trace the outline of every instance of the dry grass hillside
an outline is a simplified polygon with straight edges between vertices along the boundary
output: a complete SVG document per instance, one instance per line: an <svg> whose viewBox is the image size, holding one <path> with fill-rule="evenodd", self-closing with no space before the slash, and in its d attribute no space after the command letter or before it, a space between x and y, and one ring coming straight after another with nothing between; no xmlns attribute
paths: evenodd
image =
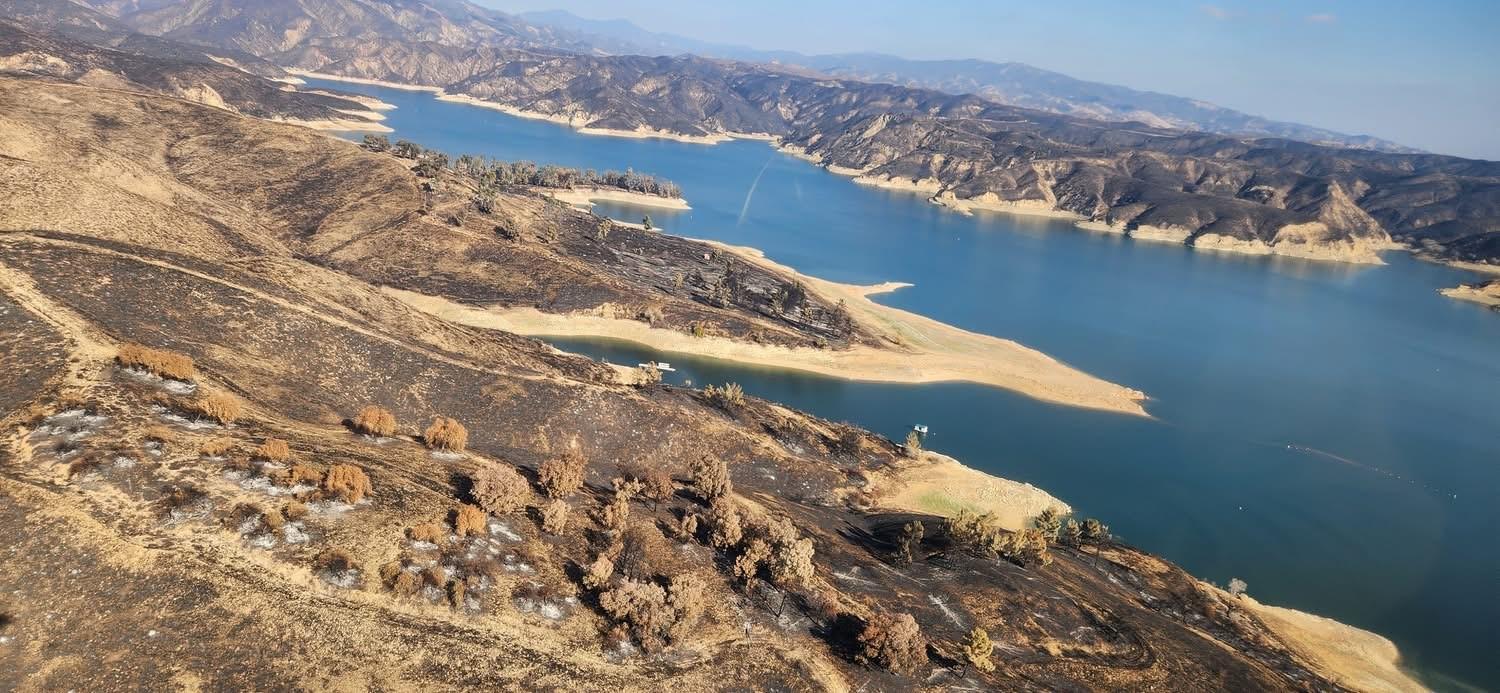
<svg viewBox="0 0 1500 693"><path fill-rule="evenodd" d="M420 179L403 161L305 130L154 95L0 78L0 439L0 516L6 528L0 574L0 687L8 690L237 689L271 690L646 689L866 690L975 689L1336 690L1234 598L1207 588L1176 567L1110 540L1101 527L1082 535L1010 532L973 521L886 512L870 480L922 463L892 441L736 394L623 383L615 370L520 336L448 323L389 297L380 284L476 303L521 301L544 306L656 305L666 324L704 323L722 332L804 344L827 338L816 324L755 310L755 301L711 305L642 268L699 258L704 246L612 226L600 244L598 218L530 195L500 191L490 213L477 210L461 178ZM746 296L785 278L747 265ZM979 628L988 644L964 649Z"/></svg>

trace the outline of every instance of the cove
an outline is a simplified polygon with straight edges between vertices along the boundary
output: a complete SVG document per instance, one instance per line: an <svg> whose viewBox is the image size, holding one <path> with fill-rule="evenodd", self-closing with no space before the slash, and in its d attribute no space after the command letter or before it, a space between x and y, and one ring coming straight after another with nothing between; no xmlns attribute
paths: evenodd
<svg viewBox="0 0 1500 693"><path fill-rule="evenodd" d="M310 80L317 87L370 94L399 107L386 113L394 134L443 151L600 169L630 167L678 182L693 209L679 212L601 204L598 213L636 222L647 213L666 232L761 248L771 258L813 276L859 284L901 280L915 285L875 299L974 331L1014 339L1106 379L1147 392L1154 421L1048 405L1000 390L959 383L911 386L850 382L646 350L606 340L554 340L558 347L629 365L655 357L678 366L669 383L739 381L748 392L836 420L846 420L899 439L916 422L932 426L928 446L982 470L1045 488L1084 515L1101 517L1119 536L1220 584L1239 576L1263 602L1302 609L1375 631L1398 643L1407 664L1434 687L1499 687L1500 595L1500 315L1435 293L1473 275L1391 251L1379 267L1221 254L1082 231L1063 221L983 213L968 218L927 203L921 196L864 187L751 140L711 145L583 135L564 127L389 88Z"/></svg>

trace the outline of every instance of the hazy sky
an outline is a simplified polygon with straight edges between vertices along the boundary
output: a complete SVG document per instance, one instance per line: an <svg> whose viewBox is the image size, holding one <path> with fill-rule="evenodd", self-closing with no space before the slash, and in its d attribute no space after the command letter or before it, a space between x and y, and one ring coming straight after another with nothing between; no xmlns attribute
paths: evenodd
<svg viewBox="0 0 1500 693"><path fill-rule="evenodd" d="M512 12L559 8L593 19L626 18L647 29L712 41L810 53L875 51L915 58L972 58L1022 62L1083 78L1201 99L1246 112L1353 133L1373 135L1438 152L1500 160L1500 0L1263 0L1259 1L1089 0L1014 3L1001 0L755 0L751 2L689 2L680 0L478 0L483 4Z"/></svg>

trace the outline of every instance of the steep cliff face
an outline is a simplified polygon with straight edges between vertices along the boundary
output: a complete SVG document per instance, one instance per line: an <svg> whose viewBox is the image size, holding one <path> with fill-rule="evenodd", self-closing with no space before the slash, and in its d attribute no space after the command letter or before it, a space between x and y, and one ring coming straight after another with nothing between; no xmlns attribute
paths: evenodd
<svg viewBox="0 0 1500 693"><path fill-rule="evenodd" d="M1076 216L1094 228L1224 250L1378 262L1378 251L1398 241L1443 259L1500 262L1500 164L1425 154L1399 154L1313 145L1282 139L1242 139L1207 133L1084 119L1003 105L971 95L816 77L771 67L693 57L597 56L558 52L570 40L458 1L427 5L416 0L268 0L163 0L137 10L110 0L88 1L138 29L249 51L288 67L439 87L584 127L700 136L756 132L779 136L787 148L869 183L921 190L960 210L983 208Z"/></svg>

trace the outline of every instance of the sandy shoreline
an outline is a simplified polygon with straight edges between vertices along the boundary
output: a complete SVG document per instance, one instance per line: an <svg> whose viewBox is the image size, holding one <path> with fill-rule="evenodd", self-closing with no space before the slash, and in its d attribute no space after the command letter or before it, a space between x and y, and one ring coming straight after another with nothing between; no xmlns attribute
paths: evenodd
<svg viewBox="0 0 1500 693"><path fill-rule="evenodd" d="M592 207L595 201L608 201L619 202L636 206L642 206L676 210L690 210L691 208L685 199L680 197L670 198L624 190L595 187L579 187L568 189L544 188L534 188L535 191L567 203L583 207Z"/></svg>
<svg viewBox="0 0 1500 693"><path fill-rule="evenodd" d="M1247 595L1236 597L1220 592L1225 601L1238 604L1257 617L1290 648L1310 663L1319 673L1351 689L1368 693L1418 693L1429 689L1400 668L1400 654L1395 644L1383 636L1331 619L1292 609L1262 604Z"/></svg>
<svg viewBox="0 0 1500 693"><path fill-rule="evenodd" d="M804 371L848 380L897 383L972 382L1011 390L1046 402L1148 417L1143 405L1144 393L1097 378L1013 341L958 329L927 317L874 303L868 296L909 286L894 282L871 286L844 285L803 275L767 259L757 250L701 241L783 275L800 279L809 289L831 303L844 300L853 318L872 332L890 337L900 345L886 348L859 346L842 350L792 348L743 342L721 337L696 337L684 332L652 327L640 321L601 316L595 313L554 314L527 307L487 309L455 303L444 298L391 289L387 292L419 309L457 323L535 336L616 338L661 351L699 355L753 365Z"/></svg>

